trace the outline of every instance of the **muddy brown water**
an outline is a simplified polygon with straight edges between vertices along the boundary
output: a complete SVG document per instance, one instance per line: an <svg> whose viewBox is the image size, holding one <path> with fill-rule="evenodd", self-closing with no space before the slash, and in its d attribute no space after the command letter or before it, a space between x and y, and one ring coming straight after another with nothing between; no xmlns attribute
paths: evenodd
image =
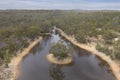
<svg viewBox="0 0 120 80"><path fill-rule="evenodd" d="M83 50L76 47L74 47L72 55L73 59L73 62L71 64L67 65L59 65L53 64L47 61L46 56L48 54L51 47L53 43L57 43L60 40L62 40L65 45L69 47L70 46L74 46L69 43L69 42L64 40L57 34L52 34L52 36L50 37L45 37L30 53L30 54L25 57L24 58L20 65L20 74L17 80L115 80L114 77L109 69L109 66L104 62L94 55L87 52Z"/></svg>

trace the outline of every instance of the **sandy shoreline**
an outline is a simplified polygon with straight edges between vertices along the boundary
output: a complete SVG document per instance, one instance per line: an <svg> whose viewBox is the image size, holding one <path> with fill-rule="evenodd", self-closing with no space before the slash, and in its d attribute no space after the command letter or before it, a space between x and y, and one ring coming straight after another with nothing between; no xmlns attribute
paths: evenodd
<svg viewBox="0 0 120 80"><path fill-rule="evenodd" d="M31 44L20 53L16 56L18 57L13 57L10 64L9 65L13 72L12 76L13 78L9 80L16 80L16 79L19 75L19 65L22 60L24 57L25 56L28 54L29 54L30 51L42 40L42 37L38 37L40 38L35 40L31 43L29 43Z"/></svg>
<svg viewBox="0 0 120 80"><path fill-rule="evenodd" d="M59 60L52 55L54 54L48 54L46 57L49 62L56 64L70 64L72 62L72 58L73 57L69 56L66 58L62 60Z"/></svg>
<svg viewBox="0 0 120 80"><path fill-rule="evenodd" d="M120 67L119 63L118 65L117 62L113 61L109 56L105 55L106 54L98 51L97 51L95 47L91 47L87 45L83 44L81 44L74 39L64 33L61 29L57 28L55 29L58 31L59 31L61 36L65 38L69 41L76 46L77 46L92 53L93 54L94 54L99 57L106 62L108 62L106 63L110 66L111 72L112 70L114 77L115 75L116 80L120 80L120 69L119 65Z"/></svg>
<svg viewBox="0 0 120 80"><path fill-rule="evenodd" d="M93 54L94 54L99 57L106 62L107 62L110 67L111 71L112 71L114 76L115 76L116 80L120 80L120 66L119 68L120 65L116 63L118 62L114 61L108 56L101 52L97 51L95 47L91 47L87 45L83 44L81 44L74 39L64 33L61 29L57 28L55 29L59 31L61 36L65 38L69 41L76 46L77 46L92 53ZM36 45L42 40L42 37L39 37L39 39L37 39L31 43L30 44L27 48L25 48L22 52L17 55L17 57L13 57L10 64L9 63L10 69L12 72L12 78L8 79L5 80L16 80L16 79L19 75L19 65L22 60L24 57L25 56L28 54L29 54L29 53L35 46Z"/></svg>

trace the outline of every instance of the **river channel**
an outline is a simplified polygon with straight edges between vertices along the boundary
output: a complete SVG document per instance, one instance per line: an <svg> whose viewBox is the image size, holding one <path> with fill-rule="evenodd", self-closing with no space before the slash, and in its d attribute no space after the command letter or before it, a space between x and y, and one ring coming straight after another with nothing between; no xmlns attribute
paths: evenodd
<svg viewBox="0 0 120 80"><path fill-rule="evenodd" d="M115 80L114 77L109 69L109 66L103 61L94 55L87 52L70 44L69 42L63 39L57 34L53 33L50 37L44 37L44 39L31 51L29 55L25 56L23 60L20 64L20 74L17 80ZM73 47L73 51L72 55L73 61L71 64L67 65L59 65L53 64L48 61L46 57L47 54L49 54L49 51L52 45L58 42L58 41L62 41L65 45L69 47L71 46Z"/></svg>

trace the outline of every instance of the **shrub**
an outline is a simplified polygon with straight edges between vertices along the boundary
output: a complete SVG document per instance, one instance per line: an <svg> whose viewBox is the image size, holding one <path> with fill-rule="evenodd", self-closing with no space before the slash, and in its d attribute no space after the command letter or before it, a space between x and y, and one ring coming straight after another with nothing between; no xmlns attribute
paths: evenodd
<svg viewBox="0 0 120 80"><path fill-rule="evenodd" d="M111 49L110 51L107 47L99 45L100 44L97 44L96 49L99 51L111 56Z"/></svg>
<svg viewBox="0 0 120 80"><path fill-rule="evenodd" d="M114 45L114 53L116 58L120 60L120 40L118 40Z"/></svg>
<svg viewBox="0 0 120 80"><path fill-rule="evenodd" d="M117 37L117 35L114 31L110 30L108 30L104 33L103 38L106 40L111 40Z"/></svg>
<svg viewBox="0 0 120 80"><path fill-rule="evenodd" d="M77 33L76 35L75 33L75 38L76 38L78 42L82 43L86 43L86 38L85 40L86 33L85 32L81 30L80 32L80 29Z"/></svg>
<svg viewBox="0 0 120 80"><path fill-rule="evenodd" d="M71 50L68 48L62 43L59 42L55 44L51 47L50 52L51 53L56 57L59 59L63 59L67 57Z"/></svg>

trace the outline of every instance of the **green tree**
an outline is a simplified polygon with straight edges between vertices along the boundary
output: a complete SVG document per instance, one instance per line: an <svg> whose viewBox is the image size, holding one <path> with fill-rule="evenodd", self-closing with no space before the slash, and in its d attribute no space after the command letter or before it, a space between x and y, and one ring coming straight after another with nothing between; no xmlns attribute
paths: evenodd
<svg viewBox="0 0 120 80"><path fill-rule="evenodd" d="M67 57L71 52L69 51L72 51L63 44L64 43L59 42L55 44L51 47L50 52L51 53L56 57L59 59L63 59Z"/></svg>

